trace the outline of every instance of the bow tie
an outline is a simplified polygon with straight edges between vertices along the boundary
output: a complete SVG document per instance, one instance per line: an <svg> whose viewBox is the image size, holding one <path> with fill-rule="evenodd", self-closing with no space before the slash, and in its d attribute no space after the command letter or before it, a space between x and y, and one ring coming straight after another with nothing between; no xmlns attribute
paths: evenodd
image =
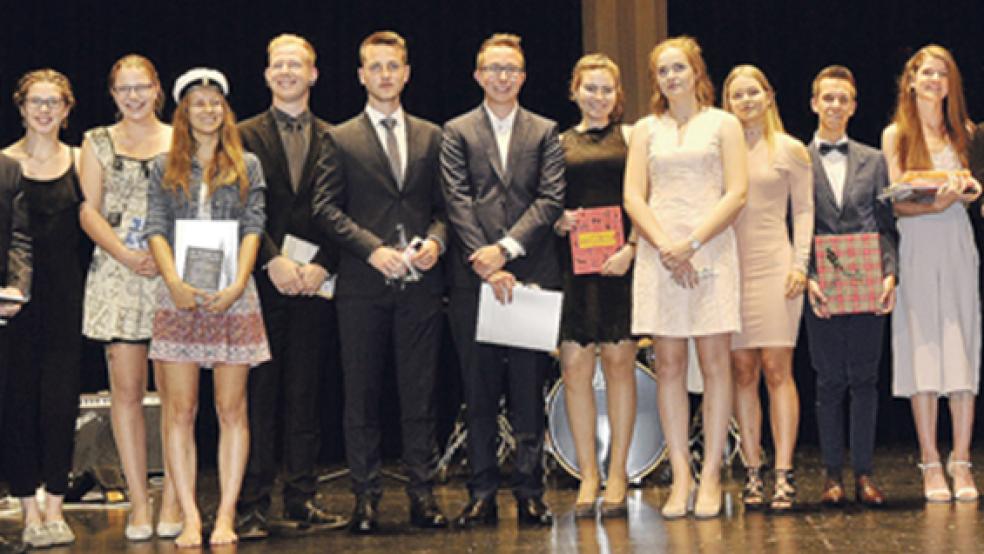
<svg viewBox="0 0 984 554"><path fill-rule="evenodd" d="M837 151L844 155L847 155L848 146L848 142L837 143L839 144L821 143L819 145L819 152L821 156L825 156L832 151Z"/></svg>

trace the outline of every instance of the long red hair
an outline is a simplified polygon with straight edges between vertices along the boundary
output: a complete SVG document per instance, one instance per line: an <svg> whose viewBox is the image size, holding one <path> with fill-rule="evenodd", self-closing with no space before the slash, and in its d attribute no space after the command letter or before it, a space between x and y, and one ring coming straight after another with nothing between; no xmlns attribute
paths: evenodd
<svg viewBox="0 0 984 554"><path fill-rule="evenodd" d="M917 109L916 93L913 87L918 70L928 57L939 59L945 64L948 74L949 91L943 102L944 131L960 160L966 167L969 138L968 125L970 121L967 110L961 75L952 54L942 46L931 44L922 48L907 61L898 80L898 96L896 110L892 121L896 125L898 138L896 146L901 170L924 170L933 168L931 157L926 143Z"/></svg>
<svg viewBox="0 0 984 554"><path fill-rule="evenodd" d="M220 95L222 99L223 111L223 119L215 152L208 166L204 168L203 181L208 187L208 195L211 196L218 187L228 185L238 185L241 199L245 201L250 185L243 153L243 147L236 123L236 117L224 96ZM172 123L173 127L172 143L165 167L163 186L166 190L175 191L181 190L190 200L190 179L192 163L197 147L192 131L189 114L191 93L186 93L175 110Z"/></svg>

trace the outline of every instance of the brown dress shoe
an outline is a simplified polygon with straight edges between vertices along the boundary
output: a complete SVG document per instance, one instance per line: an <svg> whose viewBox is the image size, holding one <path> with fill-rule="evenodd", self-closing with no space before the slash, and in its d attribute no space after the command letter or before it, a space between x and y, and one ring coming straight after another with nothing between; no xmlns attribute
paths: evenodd
<svg viewBox="0 0 984 554"><path fill-rule="evenodd" d="M836 480L828 477L825 482L820 500L822 504L826 506L839 507L844 505L846 495L842 484L840 480Z"/></svg>
<svg viewBox="0 0 984 554"><path fill-rule="evenodd" d="M856 502L871 507L880 507L884 505L885 501L884 495L876 485L870 475L862 475L857 478L855 491L856 493Z"/></svg>

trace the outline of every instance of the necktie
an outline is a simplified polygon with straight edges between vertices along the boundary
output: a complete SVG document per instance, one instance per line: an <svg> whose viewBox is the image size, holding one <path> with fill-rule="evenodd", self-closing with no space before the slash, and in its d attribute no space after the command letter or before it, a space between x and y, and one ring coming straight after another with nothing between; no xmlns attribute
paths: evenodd
<svg viewBox="0 0 984 554"><path fill-rule="evenodd" d="M397 121L393 118L384 118L380 123L386 130L386 151L390 166L399 188L403 187L403 175L401 159L397 141L394 129Z"/></svg>
<svg viewBox="0 0 984 554"><path fill-rule="evenodd" d="M823 142L819 144L819 151L822 157L833 151L837 151L844 155L847 155L848 143L844 142L836 144L824 143Z"/></svg>
<svg viewBox="0 0 984 554"><path fill-rule="evenodd" d="M304 142L304 138L302 135L303 125L298 121L289 121L284 124L285 131L282 135L284 142L285 152L287 159L292 189L296 193L298 189L300 179L302 175L306 154Z"/></svg>

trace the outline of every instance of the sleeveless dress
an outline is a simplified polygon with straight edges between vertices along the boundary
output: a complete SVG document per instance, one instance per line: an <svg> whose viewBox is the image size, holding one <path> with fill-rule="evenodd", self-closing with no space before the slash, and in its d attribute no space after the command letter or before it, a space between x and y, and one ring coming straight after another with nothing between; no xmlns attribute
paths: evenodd
<svg viewBox="0 0 984 554"><path fill-rule="evenodd" d="M597 274L574 275L569 238L565 236L560 239L561 264L563 271L563 301L560 339L573 341L583 346L592 343L615 342L630 338L632 274L630 270L624 276L604 276ZM562 135L566 166L566 180L565 209L571 209L623 205L623 183L627 149L621 125L611 124L602 129L592 129L582 132L572 128ZM631 223L623 208L622 213L624 240L628 239Z"/></svg>
<svg viewBox="0 0 984 554"><path fill-rule="evenodd" d="M739 299L740 287L736 241L733 229L729 227L705 243L692 257L691 263L700 277L696 288L687 289L674 282L670 272L663 267L655 247L643 239L639 241L634 273L632 333L672 337L703 336L737 331L740 327ZM635 132L649 132L648 148L649 206L663 231L672 240L684 240L704 220L724 194L724 185L720 130L723 121L732 115L710 106L695 114L682 132L668 114L648 116L638 122Z"/></svg>
<svg viewBox="0 0 984 554"><path fill-rule="evenodd" d="M119 262L97 245L94 250L86 284L84 304L83 334L93 340L140 342L149 340L155 307L155 293L162 280L158 277L141 277ZM100 127L85 133L93 146L103 172L103 195L100 213L110 224L119 239L130 248L147 250L146 242L142 237L146 216L149 167L152 159L140 160L116 154L108 127Z"/></svg>
<svg viewBox="0 0 984 554"><path fill-rule="evenodd" d="M812 239L814 210L812 172L808 160L798 158L793 152L800 142L785 134L777 134L771 160L767 141L763 137L749 153L748 164L749 188L745 205L734 223L739 253L741 284L741 330L732 336L732 348L795 347L804 302L802 294L789 300L785 295L786 279L791 270L798 270L806 275ZM787 211L791 203L794 240L791 245L787 228Z"/></svg>
<svg viewBox="0 0 984 554"><path fill-rule="evenodd" d="M978 284L978 254L967 209L961 202L956 202L943 212L899 218L897 224L900 235L897 303L892 315L893 375L893 394L898 397L909 397L922 392L934 392L944 396L953 392L968 391L976 394L979 388L981 339L982 330ZM950 145L932 156L934 168L941 170L961 169L960 160Z"/></svg>

